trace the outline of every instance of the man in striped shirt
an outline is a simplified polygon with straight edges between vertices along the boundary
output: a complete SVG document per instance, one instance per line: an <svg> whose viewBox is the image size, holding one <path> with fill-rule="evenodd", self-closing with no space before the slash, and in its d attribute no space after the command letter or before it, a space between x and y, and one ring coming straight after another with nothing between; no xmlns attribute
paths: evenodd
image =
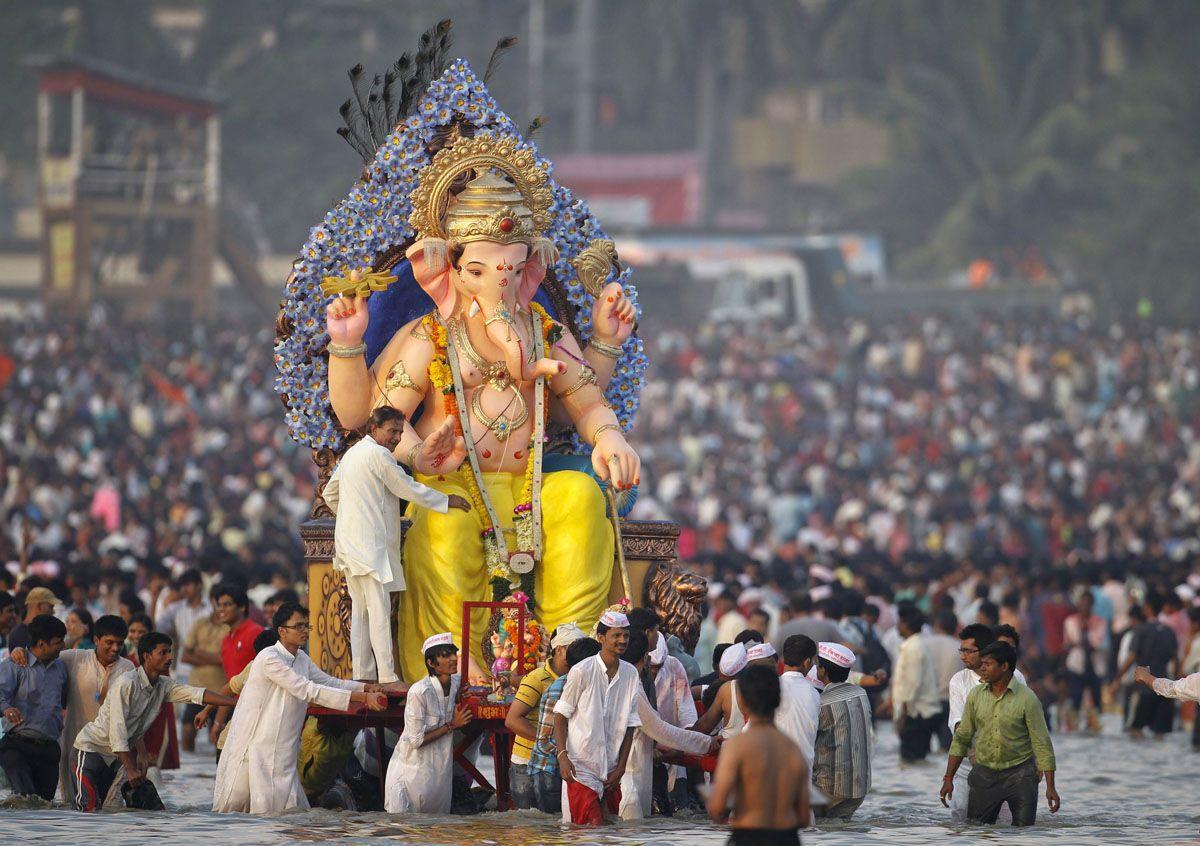
<svg viewBox="0 0 1200 846"><path fill-rule="evenodd" d="M848 820L862 803L871 786L871 751L873 740L870 705L865 689L848 681L855 654L838 643L823 642L818 645L818 678L825 686L821 694L818 727L815 745L812 783L825 796L827 804L814 808L816 816Z"/></svg>

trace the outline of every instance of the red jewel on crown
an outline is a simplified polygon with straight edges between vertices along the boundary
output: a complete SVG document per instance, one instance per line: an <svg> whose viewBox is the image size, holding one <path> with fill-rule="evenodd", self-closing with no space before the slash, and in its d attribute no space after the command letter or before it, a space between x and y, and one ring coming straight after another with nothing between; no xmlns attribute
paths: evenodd
<svg viewBox="0 0 1200 846"><path fill-rule="evenodd" d="M499 225L500 231L507 233L513 230L515 224L513 218L506 217L500 221Z"/></svg>

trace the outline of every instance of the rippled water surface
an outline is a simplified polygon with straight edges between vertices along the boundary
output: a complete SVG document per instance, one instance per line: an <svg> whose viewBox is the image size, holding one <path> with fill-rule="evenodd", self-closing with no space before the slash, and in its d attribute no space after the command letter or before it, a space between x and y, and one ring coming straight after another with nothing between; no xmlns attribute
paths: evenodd
<svg viewBox="0 0 1200 846"><path fill-rule="evenodd" d="M1200 843L1196 828L1200 817L1200 755L1190 751L1189 738L1179 731L1164 741L1136 742L1119 735L1113 721L1101 736L1055 736L1063 810L1051 818L1042 800L1037 828L1026 830L952 826L937 797L945 757L935 753L928 764L899 768L896 758L896 741L890 725L882 725L876 749L873 791L851 823L803 834L804 843L834 846L865 844L954 844L958 843L1033 844L1163 844ZM184 769L166 774L162 798L172 810L166 813L115 811L86 816L66 809L22 806L11 802L0 813L0 842L39 844L196 844L339 843L486 844L525 846L544 844L716 844L725 842L726 832L697 817L626 823L604 830L564 830L556 819L531 812L458 817L394 817L380 813L339 813L317 810L268 819L237 815L215 815L209 811L215 766L207 755L184 756Z"/></svg>

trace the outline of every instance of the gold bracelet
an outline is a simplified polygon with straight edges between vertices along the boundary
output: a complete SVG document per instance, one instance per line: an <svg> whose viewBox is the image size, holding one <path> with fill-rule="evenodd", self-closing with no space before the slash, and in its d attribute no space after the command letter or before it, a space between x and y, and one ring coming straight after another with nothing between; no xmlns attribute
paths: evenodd
<svg viewBox="0 0 1200 846"><path fill-rule="evenodd" d="M618 359L623 355L623 349L621 346L604 343L594 338L589 341L589 348L609 358Z"/></svg>
<svg viewBox="0 0 1200 846"><path fill-rule="evenodd" d="M613 423L607 423L609 424L604 424L598 427L593 434L592 446L595 447L598 437L605 431L610 429L620 431L620 425Z"/></svg>
<svg viewBox="0 0 1200 846"><path fill-rule="evenodd" d="M567 397L588 385L598 385L598 377L594 370L586 364L581 366L579 377L575 383L558 395L560 399Z"/></svg>
<svg viewBox="0 0 1200 846"><path fill-rule="evenodd" d="M409 451L407 455L408 463L411 469L415 472L416 470L416 454L423 444L423 442L417 442Z"/></svg>
<svg viewBox="0 0 1200 846"><path fill-rule="evenodd" d="M339 358L354 358L364 354L367 348L367 344L363 343L352 346L339 345L331 341L327 346L327 350L331 356Z"/></svg>

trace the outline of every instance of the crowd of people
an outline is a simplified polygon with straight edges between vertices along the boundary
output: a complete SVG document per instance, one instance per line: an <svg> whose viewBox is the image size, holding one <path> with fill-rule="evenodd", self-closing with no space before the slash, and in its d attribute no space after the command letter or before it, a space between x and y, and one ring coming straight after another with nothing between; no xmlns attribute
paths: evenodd
<svg viewBox="0 0 1200 846"><path fill-rule="evenodd" d="M856 619L863 600L890 605L910 600L933 622L952 611L959 625L1007 623L1023 633L1022 660L1039 695L1068 728L1088 724L1109 686L1130 681L1129 653L1158 672L1200 670L1190 613L1200 586L1200 333L1138 323L1120 325L1034 314L1007 319L930 317L875 325L854 321L835 327L716 323L657 334L636 440L646 468L634 516L669 518L682 524L681 556L718 591L732 590L746 619L757 610L771 630L828 598L828 616ZM1068 621L1090 594L1093 601L1083 629ZM1172 632L1171 640L1154 625L1158 619ZM1152 726L1144 713L1130 722Z"/></svg>
<svg viewBox="0 0 1200 846"><path fill-rule="evenodd" d="M794 742L814 788L762 818L767 829L853 815L869 791L873 721L891 717L905 762L925 759L936 742L951 759L942 795L960 819L1031 821L1039 781L1057 810L1051 731L1099 730L1102 710L1120 711L1127 731L1164 736L1189 721L1200 749L1200 721L1174 700L1196 698L1190 685L1169 680L1200 671L1200 336L1193 332L1039 317L788 328L711 324L692 331L665 329L649 339L653 365L634 439L645 463L634 517L674 519L681 524L680 558L710 581L699 645L689 652L640 609L605 620L594 632L560 626L545 666L525 678L510 714L514 802L583 823L704 805L720 820L756 773L744 765L773 744L767 722ZM428 678L409 685L338 683L307 662L302 561L295 528L309 513L314 475L308 455L287 440L272 387L271 334L248 318L194 323L181 333L96 312L86 320L57 322L34 315L4 323L0 344L0 561L0 652L0 695L21 719L6 719L0 762L39 761L9 779L13 788L95 809L119 786L130 805L155 807L147 776L175 765L206 725L221 752L214 808L269 813L311 801L399 811L475 809L474 799L454 781L449 739L470 717L455 708L454 642L427 643ZM319 729L295 703L376 707L403 691L411 704L391 755L363 735ZM964 762L979 732L1018 713L1031 728ZM61 687L58 711L19 698L18 677L35 671ZM286 745L263 752L263 737L287 726ZM124 722L129 749L112 747L114 722ZM259 704L230 711L239 692Z"/></svg>

